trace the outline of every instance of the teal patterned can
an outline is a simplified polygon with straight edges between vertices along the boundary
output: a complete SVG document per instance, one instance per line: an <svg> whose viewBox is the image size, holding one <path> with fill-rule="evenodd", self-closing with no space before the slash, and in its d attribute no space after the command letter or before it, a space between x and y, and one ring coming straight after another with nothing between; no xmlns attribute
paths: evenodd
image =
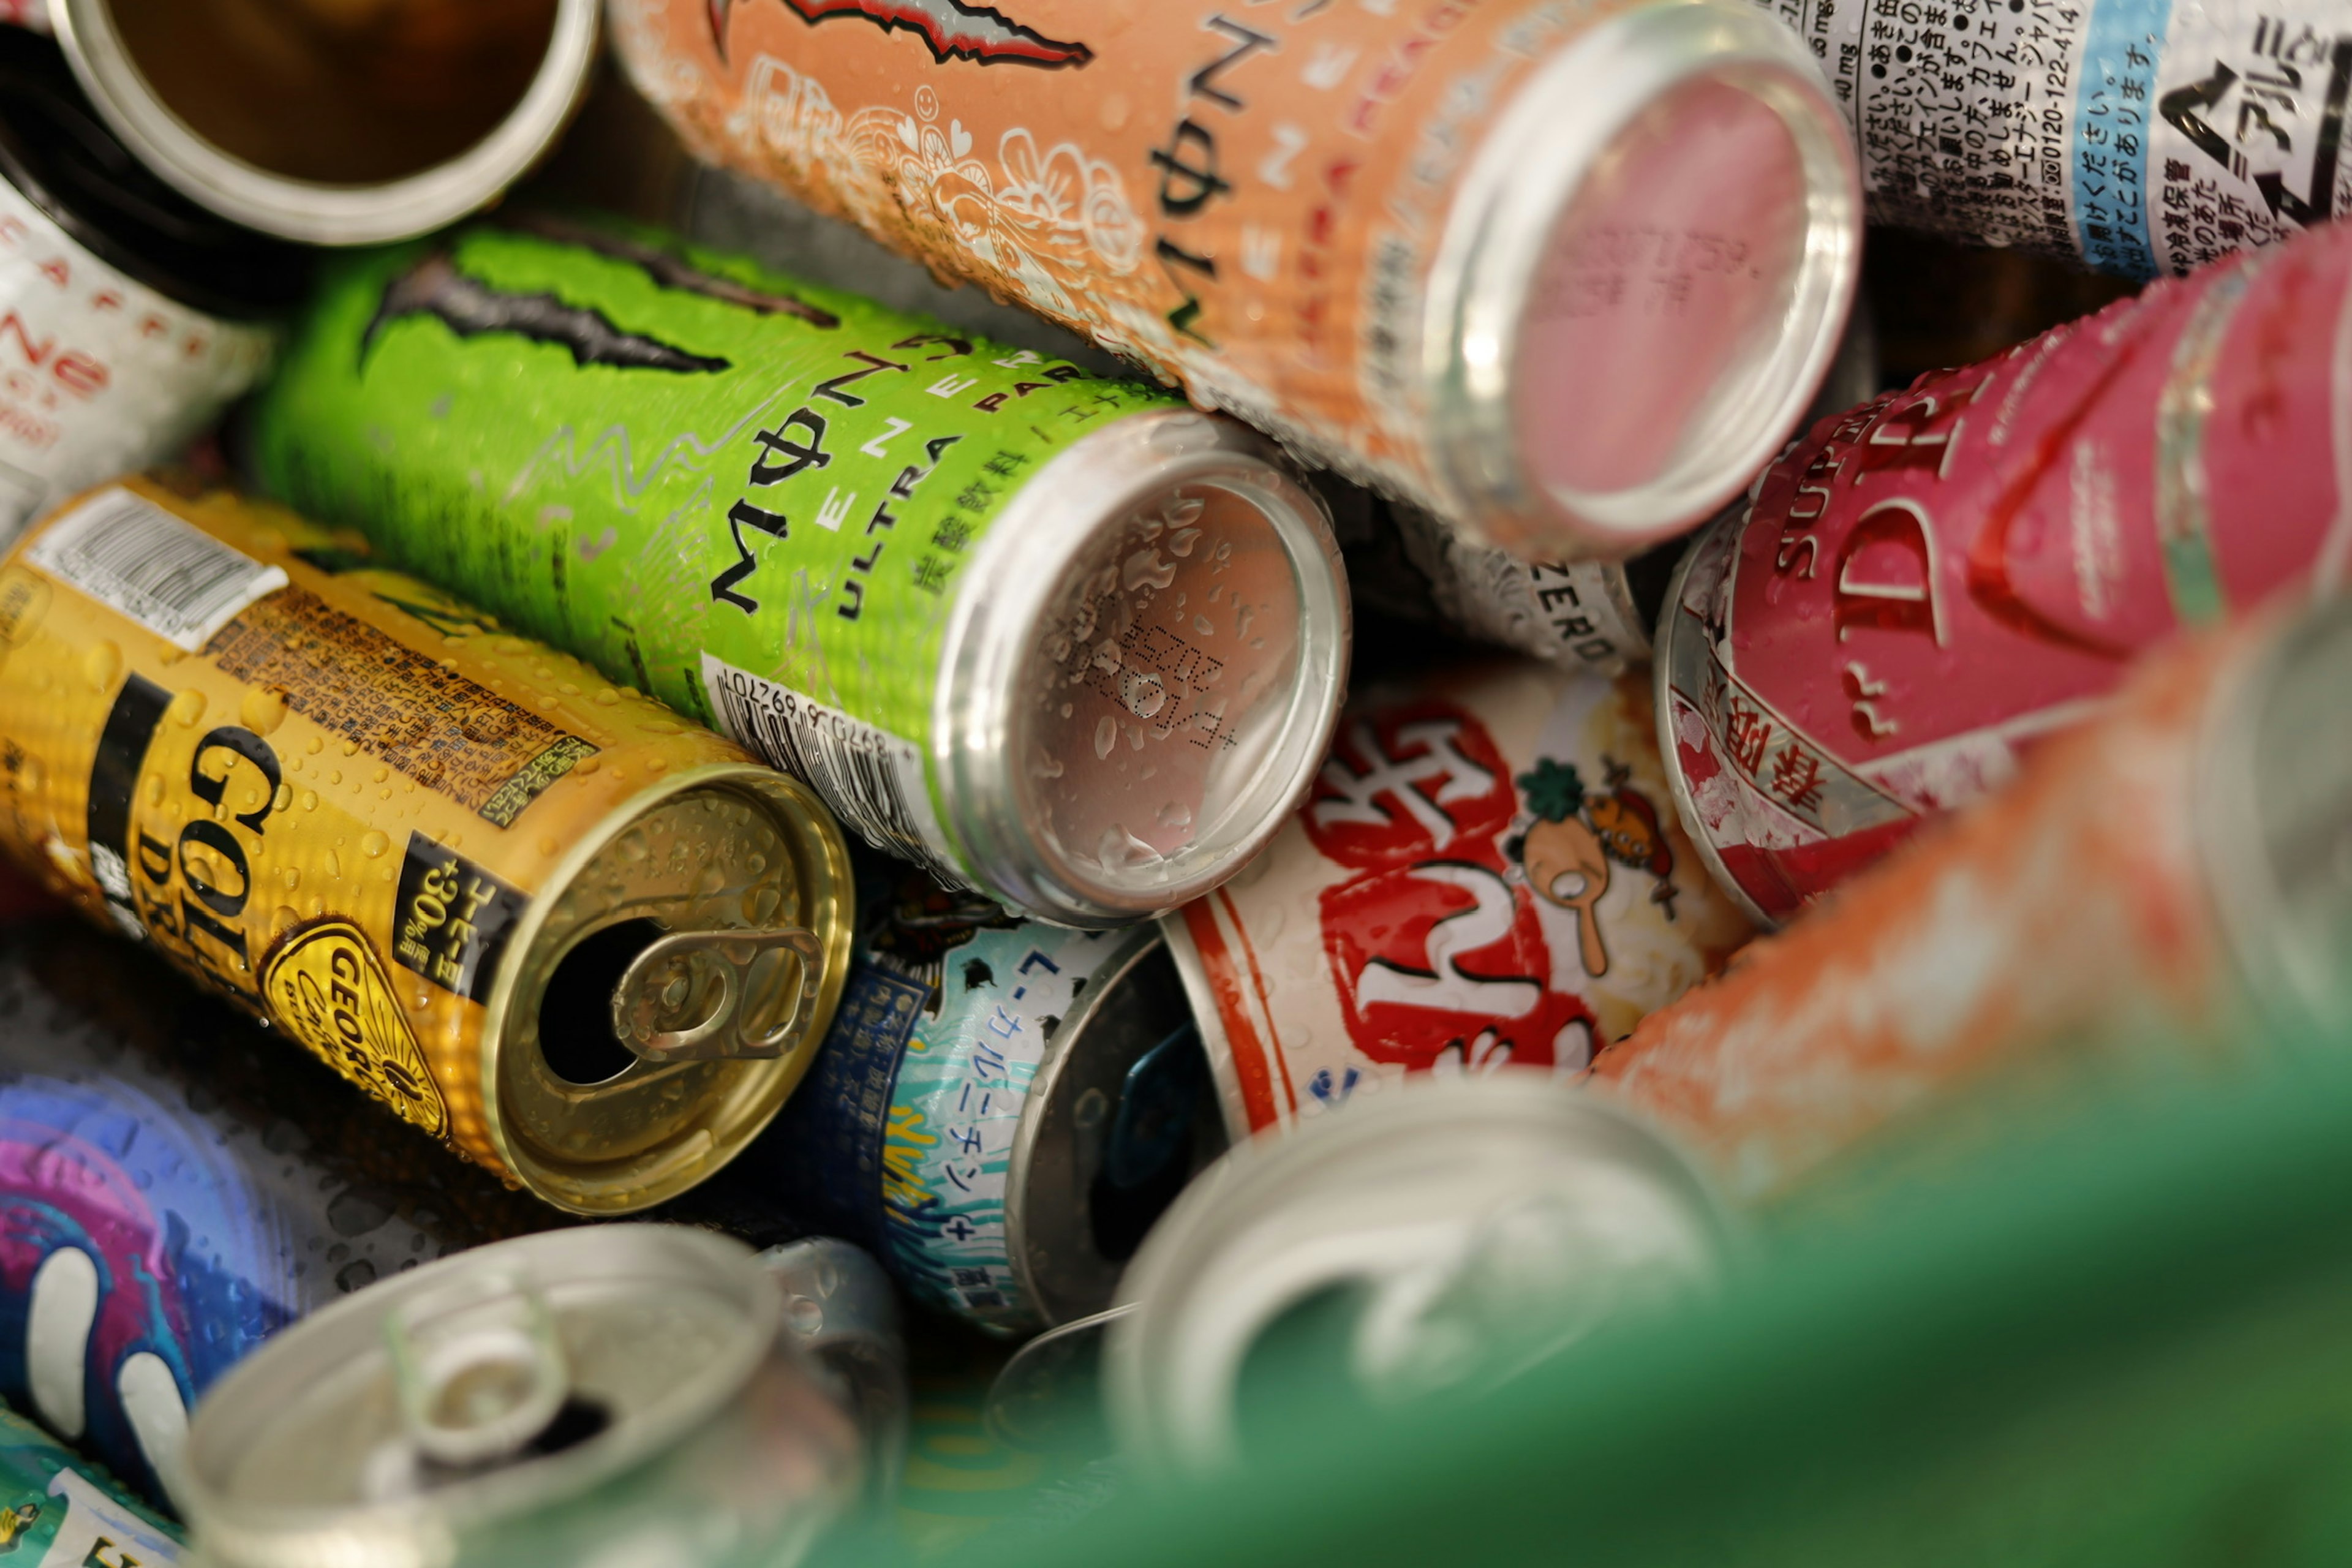
<svg viewBox="0 0 2352 1568"><path fill-rule="evenodd" d="M0 1555L27 1564L91 1565L95 1568L161 1568L181 1561L181 1530L137 1501L103 1468L68 1450L10 1407L0 1404Z"/></svg>
<svg viewBox="0 0 2352 1568"><path fill-rule="evenodd" d="M1025 912L1074 926L1110 927L1178 906L1224 880L1257 850L1307 790L1335 721L1350 641L1346 588L1323 508L1264 437L1146 386L990 342L644 230L527 215L415 246L338 258L255 419L254 456L265 484L302 510L362 530L396 560L732 736L811 784L866 839Z"/></svg>
<svg viewBox="0 0 2352 1568"><path fill-rule="evenodd" d="M820 1057L778 1121L720 1180L782 1211L797 1227L855 1240L875 1254L917 1300L999 1332L1028 1332L1102 1309L1149 1226L1226 1142L1205 1054L1178 974L1155 927L1092 932L1010 918L983 900L940 887L917 869L876 864L862 868L858 958Z"/></svg>

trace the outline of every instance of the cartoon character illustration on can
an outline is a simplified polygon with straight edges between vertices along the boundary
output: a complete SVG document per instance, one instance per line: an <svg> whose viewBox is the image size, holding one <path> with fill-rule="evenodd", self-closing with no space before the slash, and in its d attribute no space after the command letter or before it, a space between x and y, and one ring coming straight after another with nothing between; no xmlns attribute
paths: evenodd
<svg viewBox="0 0 2352 1568"><path fill-rule="evenodd" d="M1517 779L1533 819L1527 830L1507 842L1505 848L1537 897L1578 915L1580 953L1587 973L1597 978L1608 972L1609 959L1595 908L1611 887L1612 861L1654 878L1651 899L1671 912L1677 891L1673 877L1675 863L1655 805L1630 784L1631 768L1604 757L1603 765L1609 789L1599 795L1589 793L1575 765L1545 758Z"/></svg>
<svg viewBox="0 0 2352 1568"><path fill-rule="evenodd" d="M1263 858L1238 879L1161 922L1207 1041L1229 1131L1236 1137L1318 1112L1385 1079L1407 1073L1482 1071L1506 1063L1580 1072L1599 1049L1711 972L1750 933L1748 921L1693 867L1680 827L1661 808L1667 797L1643 684L1516 661L1359 697L1312 795Z"/></svg>

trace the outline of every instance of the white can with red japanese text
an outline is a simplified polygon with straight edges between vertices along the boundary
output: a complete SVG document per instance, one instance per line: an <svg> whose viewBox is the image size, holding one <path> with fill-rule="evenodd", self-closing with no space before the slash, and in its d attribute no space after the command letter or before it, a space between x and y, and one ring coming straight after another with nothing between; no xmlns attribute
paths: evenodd
<svg viewBox="0 0 2352 1568"><path fill-rule="evenodd" d="M1352 704L1311 796L1253 865L1229 884L1161 921L1210 1057L1229 1131L1235 1136L1310 1117L1404 1074L1481 1072L1507 1064L1580 1072L1598 1050L1719 967L1752 928L1701 868L1675 816L1657 755L1646 682L1635 676L1613 680L1515 660L1363 694Z"/></svg>
<svg viewBox="0 0 2352 1568"><path fill-rule="evenodd" d="M2352 36L2339 7L2299 0L1761 0L1806 38L1855 129L1872 221L2040 251L2136 278L2182 273L2232 251L2272 244L2343 214L2352 195L2352 168L2344 164L2347 93L2352 90Z"/></svg>
<svg viewBox="0 0 2352 1568"><path fill-rule="evenodd" d="M0 547L37 515L89 486L170 458L267 370L277 333L267 311L291 303L303 269L288 248L220 221L183 200L142 169L89 108L53 41L0 26Z"/></svg>

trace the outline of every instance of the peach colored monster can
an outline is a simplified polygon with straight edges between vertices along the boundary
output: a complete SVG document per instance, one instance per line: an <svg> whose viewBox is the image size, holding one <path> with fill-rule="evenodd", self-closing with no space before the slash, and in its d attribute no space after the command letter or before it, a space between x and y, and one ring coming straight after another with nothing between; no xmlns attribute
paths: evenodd
<svg viewBox="0 0 2352 1568"><path fill-rule="evenodd" d="M1505 1065L1580 1073L1596 1051L1713 972L1752 931L1696 864L1664 792L1643 677L1607 678L1513 659L1360 695L1308 799L1250 868L1160 922L1200 1026L1232 1137L1313 1117L1406 1074L1487 1072Z"/></svg>
<svg viewBox="0 0 2352 1568"><path fill-rule="evenodd" d="M2352 1023L2352 974L2342 962L2352 930L2352 725L2344 721L2343 693L2352 678L2352 600L2331 598L2300 617L2281 607L2170 650L2140 670L2099 720L2048 743L2011 787L1925 835L1781 933L1756 942L1718 978L1659 1011L1597 1060L1594 1088L1652 1116L1714 1169L1736 1201L1776 1198L1848 1150L1894 1144L1889 1132L1976 1089L2044 1091L2053 1081L2118 1085L2130 1071L2199 1061L2234 1071L2245 1059Z"/></svg>
<svg viewBox="0 0 2352 1568"><path fill-rule="evenodd" d="M933 266L1030 306L1359 479L1478 531L1489 542L1539 558L1623 555L1696 522L1733 495L1786 435L1830 363L1854 285L1860 196L1850 142L1803 46L1759 11L1717 0L1007 0L992 8L950 0L614 0L614 36L637 82L699 154L771 181Z"/></svg>

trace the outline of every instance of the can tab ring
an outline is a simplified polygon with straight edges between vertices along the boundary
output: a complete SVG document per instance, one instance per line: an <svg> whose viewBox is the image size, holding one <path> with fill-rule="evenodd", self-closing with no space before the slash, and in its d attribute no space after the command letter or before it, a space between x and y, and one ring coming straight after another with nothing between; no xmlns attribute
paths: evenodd
<svg viewBox="0 0 2352 1568"><path fill-rule="evenodd" d="M806 1035L812 1026L825 964L823 944L813 931L796 926L760 931L706 930L668 933L647 945L625 971L613 993L612 1013L615 1036L638 1058L656 1065L682 1061L778 1058ZM753 972L770 954L797 957L800 977L794 1006L783 1023L760 1035L748 1033L754 994Z"/></svg>

